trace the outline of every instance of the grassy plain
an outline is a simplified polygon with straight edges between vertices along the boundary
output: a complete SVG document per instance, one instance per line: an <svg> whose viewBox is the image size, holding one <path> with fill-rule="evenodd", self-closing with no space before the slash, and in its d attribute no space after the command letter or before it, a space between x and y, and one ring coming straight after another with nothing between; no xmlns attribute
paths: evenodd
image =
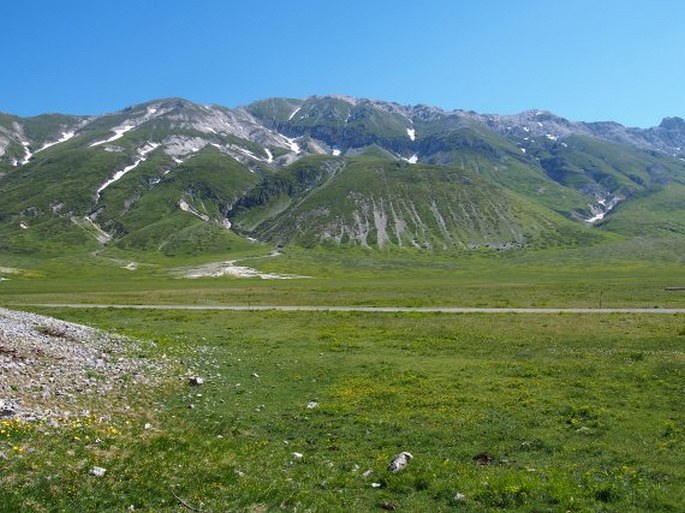
<svg viewBox="0 0 685 513"><path fill-rule="evenodd" d="M100 412L96 398L86 405L94 415L60 428L2 420L0 434L0 511L122 511L177 512L193 508L207 512L323 511L328 512L409 511L677 512L683 505L685 441L685 325L682 315L568 314L475 314L181 311L25 308L157 343L149 356L169 361L168 380L156 390L131 390L130 410ZM7 306L44 302L240 304L338 304L430 306L587 306L684 307L683 294L664 292L665 285L682 285L685 276L676 243L643 240L587 249L455 257L434 255L288 249L283 256L240 262L267 271L310 275L309 279L274 281L229 278L185 280L167 270L199 262L138 258L138 271L121 269L130 257L125 254L32 261L28 258L2 260L2 266L24 269L0 283L0 303ZM405 471L393 475L385 469L392 456L402 450L415 455ZM204 386L190 388L185 377L195 374L205 378ZM87 473L94 464L108 469L101 479ZM113 415L105 424L93 420L105 412Z"/></svg>
<svg viewBox="0 0 685 513"><path fill-rule="evenodd" d="M202 511L374 511L393 506L402 511L680 511L684 486L684 328L681 316L597 315L479 315L157 311L49 310L50 314L158 342L156 352L180 357L165 388L140 392L130 411L114 416L111 432L87 423L55 430L43 427L14 428L5 440L0 506L3 511L121 511L133 504L136 511L181 511L176 495ZM405 449L415 458L399 475L384 469L392 456ZM192 389L181 378L189 374L202 375L207 383ZM93 464L109 469L102 479L87 475Z"/></svg>
<svg viewBox="0 0 685 513"><path fill-rule="evenodd" d="M68 254L54 258L0 257L0 267L19 268L21 272L3 275L10 279L0 282L0 304L60 303L290 305L439 306L490 307L602 307L676 308L685 306L685 295L665 291L665 286L685 286L685 254L681 238L659 239L640 238L587 247L520 252L479 252L454 255L409 250L384 252L362 248L328 249L306 249L288 248L279 257L269 257L269 248L254 246L228 256L219 254L208 257L166 258L159 255L111 251L97 256ZM184 270L209 259L216 261L237 260L239 264L270 273L286 273L309 277L295 280L238 279L234 277L181 279ZM136 271L124 267L134 262Z"/></svg>

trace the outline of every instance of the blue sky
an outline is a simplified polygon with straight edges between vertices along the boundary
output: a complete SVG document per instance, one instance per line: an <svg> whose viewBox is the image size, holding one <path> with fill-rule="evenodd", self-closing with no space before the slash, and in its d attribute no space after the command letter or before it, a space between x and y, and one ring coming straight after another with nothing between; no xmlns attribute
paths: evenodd
<svg viewBox="0 0 685 513"><path fill-rule="evenodd" d="M203 0L35 1L6 2L2 10L2 70L0 74L0 110L24 116L47 112L98 114L159 97L180 96L198 102L236 106L270 96L301 97L334 93L400 102L508 114L532 108L545 109L573 120L614 120L630 126L653 126L666 116L685 116L685 3L680 0L568 0L564 1L474 0L258 1Z"/></svg>

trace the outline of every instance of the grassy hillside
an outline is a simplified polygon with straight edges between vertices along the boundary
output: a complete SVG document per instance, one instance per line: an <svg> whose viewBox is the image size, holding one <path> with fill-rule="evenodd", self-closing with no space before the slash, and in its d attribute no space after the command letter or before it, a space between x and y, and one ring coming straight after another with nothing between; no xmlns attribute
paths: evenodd
<svg viewBox="0 0 685 513"><path fill-rule="evenodd" d="M251 104L246 107L249 112L258 118L269 122L278 123L282 123L288 121L291 115L304 103L303 100L287 98L272 98L264 100L258 101Z"/></svg>
<svg viewBox="0 0 685 513"><path fill-rule="evenodd" d="M650 153L633 148L587 137L576 136L564 139L564 143L548 143L543 151L534 151L535 156L540 159L540 165L553 180L580 190L602 189L624 197L629 197L642 191L668 183L685 181L685 165L676 159L655 153Z"/></svg>
<svg viewBox="0 0 685 513"><path fill-rule="evenodd" d="M615 212L602 224L602 228L611 231L628 235L637 236L648 233L654 236L681 237L685 236L685 184L671 183L654 189L653 193L640 195L629 202L618 206Z"/></svg>
<svg viewBox="0 0 685 513"><path fill-rule="evenodd" d="M183 253L216 253L247 246L247 242L228 230L229 226L226 216L231 206L243 193L257 182L257 177L246 168L232 159L224 157L214 147L201 152L163 177L159 183L152 184L143 167L135 176L126 176L106 191L103 197L104 212L101 218L104 226L112 230L117 236L117 246L130 250L141 249L148 251L157 249L168 255ZM149 166L155 176L155 162L151 159ZM145 194L140 193L141 188L151 190Z"/></svg>
<svg viewBox="0 0 685 513"><path fill-rule="evenodd" d="M428 125L425 134L420 132L419 149L422 161L434 164L454 166L481 175L506 188L567 217L577 212L587 212L590 200L586 194L551 179L540 166L537 157L522 152L522 147L491 132L469 126L462 126L463 120L453 126L448 122L449 118L443 122L444 127Z"/></svg>
<svg viewBox="0 0 685 513"><path fill-rule="evenodd" d="M268 180L259 190L263 200L257 210L262 217L245 212L238 217L238 225L250 229L253 234L277 244L294 243L310 246L321 243L329 243L375 247L410 247L443 250L460 250L487 247L505 249L528 246L541 247L551 244L571 244L601 239L584 227L572 224L559 216L493 184L474 173L454 168L408 164L363 157L348 159L344 168L323 180L324 174L312 183L318 187L291 187L277 186L283 181L292 180L299 167ZM274 195L267 197L263 191L274 189Z"/></svg>
<svg viewBox="0 0 685 513"><path fill-rule="evenodd" d="M7 174L0 183L5 200L0 207L0 219L6 221L23 214L34 216L52 215L54 208L59 212L70 212L74 215L86 215L91 209L95 200L95 191L110 175L116 169L122 168L129 163L126 153L107 152L77 147L78 141L70 142L51 148L40 154L31 162Z"/></svg>

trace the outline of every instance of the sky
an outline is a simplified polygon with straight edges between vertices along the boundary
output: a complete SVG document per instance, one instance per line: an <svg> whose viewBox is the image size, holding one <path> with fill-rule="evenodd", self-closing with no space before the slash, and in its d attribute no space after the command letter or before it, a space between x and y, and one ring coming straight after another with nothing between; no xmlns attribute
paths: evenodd
<svg viewBox="0 0 685 513"><path fill-rule="evenodd" d="M5 2L2 11L2 64L0 68L0 111L27 117L48 112L99 114L157 98L177 96L196 102L234 107L273 96L301 98L313 95L337 94L490 113L511 114L530 109L548 110L574 121L614 120L629 126L652 127L668 116L685 116L685 3L681 0L365 0L116 0L26 0Z"/></svg>

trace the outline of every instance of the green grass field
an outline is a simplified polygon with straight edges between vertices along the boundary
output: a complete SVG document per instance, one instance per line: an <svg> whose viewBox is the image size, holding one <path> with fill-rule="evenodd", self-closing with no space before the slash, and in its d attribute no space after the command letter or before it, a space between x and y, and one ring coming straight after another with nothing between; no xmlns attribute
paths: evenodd
<svg viewBox="0 0 685 513"><path fill-rule="evenodd" d="M8 459L1 461L0 507L5 511L121 511L133 504L136 511L182 511L176 496L202 511L374 511L393 506L402 511L680 511L685 483L683 432L683 346L685 331L681 316L597 315L486 315L185 312L50 310L50 314L158 342L156 353L179 355L166 386L140 394L130 411L114 416L110 431L89 422L60 429L26 426L11 428L2 443ZM393 475L385 469L392 456L405 449L415 456L405 471ZM191 389L182 378L190 373L205 377L206 385ZM103 479L87 475L93 464L109 469ZM142 430L147 421L154 429Z"/></svg>
<svg viewBox="0 0 685 513"><path fill-rule="evenodd" d="M25 257L0 257L0 268L15 268L18 272L0 274L9 279L0 282L0 303L8 306L36 303L198 304L263 305L455 306L474 307L596 307L685 308L685 294L664 291L666 286L685 286L685 256L681 239L654 239L642 238L587 247L520 252L474 252L459 254L430 253L412 250L382 252L357 248L304 250L290 247L279 257L268 257L269 249L264 246L254 245L228 256L219 254L203 258L168 258L158 255L111 251L97 256L68 254L48 259ZM229 259L264 272L294 274L309 278L292 280L243 279L231 277L187 279L180 278L183 270L208 261L224 261ZM133 271L123 268L134 261L138 269Z"/></svg>
<svg viewBox="0 0 685 513"><path fill-rule="evenodd" d="M308 279L274 281L231 278L182 279L174 269L200 263L190 259L137 258L137 271L122 269L130 254L59 259L5 258L0 263L8 280L0 282L0 304L87 324L157 344L142 355L169 362L162 386L130 391L130 409L102 412L97 398L83 399L92 416L57 427L0 420L0 512L145 511L266 512L271 511L366 512L371 511L682 512L685 486L685 356L684 315L570 314L479 314L181 311L21 307L32 303L239 304L446 306L549 306L683 308L685 294L664 291L666 285L684 285L685 279L678 242L641 240L580 249L459 256L326 250L306 251L287 248L283 256L241 261L263 271L310 275ZM393 455L407 450L415 457L404 471L393 475L386 468ZM188 375L203 376L205 385L189 387ZM88 475L94 464L108 469L104 477ZM94 421L105 412L112 416L106 423Z"/></svg>

